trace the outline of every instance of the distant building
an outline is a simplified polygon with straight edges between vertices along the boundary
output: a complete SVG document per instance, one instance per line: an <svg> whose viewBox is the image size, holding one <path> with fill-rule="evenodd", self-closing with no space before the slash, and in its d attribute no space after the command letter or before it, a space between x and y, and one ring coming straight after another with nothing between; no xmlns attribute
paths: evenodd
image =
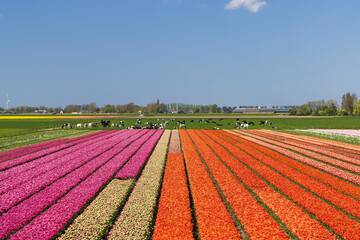
<svg viewBox="0 0 360 240"><path fill-rule="evenodd" d="M232 112L236 113L249 114L268 114L285 113L289 113L291 109L292 108L237 108Z"/></svg>
<svg viewBox="0 0 360 240"><path fill-rule="evenodd" d="M47 112L47 110L35 110L35 113L38 114L46 114Z"/></svg>

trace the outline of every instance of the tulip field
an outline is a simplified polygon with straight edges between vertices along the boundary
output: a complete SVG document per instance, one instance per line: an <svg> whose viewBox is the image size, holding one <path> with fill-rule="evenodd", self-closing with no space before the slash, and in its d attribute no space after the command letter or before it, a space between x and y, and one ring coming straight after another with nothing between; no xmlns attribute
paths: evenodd
<svg viewBox="0 0 360 240"><path fill-rule="evenodd" d="M270 130L206 130L202 129L178 130L124 130L98 131L72 138L62 138L6 151L0 153L0 239L195 239L360 239L360 146L352 144L303 135Z"/></svg>

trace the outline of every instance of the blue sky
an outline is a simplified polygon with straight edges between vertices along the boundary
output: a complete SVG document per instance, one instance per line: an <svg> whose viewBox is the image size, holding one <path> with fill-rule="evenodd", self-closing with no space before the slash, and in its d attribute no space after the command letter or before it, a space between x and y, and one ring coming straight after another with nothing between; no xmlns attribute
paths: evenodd
<svg viewBox="0 0 360 240"><path fill-rule="evenodd" d="M54 107L95 102L100 106L107 104L126 104L130 101L142 106L160 99L164 103L177 102L199 104L217 104L221 106L260 105L300 105L308 101L336 99L340 104L342 95L347 92L354 92L360 95L360 0L354 0L300 0L150 0L136 1L114 0L98 1L92 0L0 0L0 106L5 107L7 92L11 100L10 106L28 105L33 106L45 105Z"/></svg>

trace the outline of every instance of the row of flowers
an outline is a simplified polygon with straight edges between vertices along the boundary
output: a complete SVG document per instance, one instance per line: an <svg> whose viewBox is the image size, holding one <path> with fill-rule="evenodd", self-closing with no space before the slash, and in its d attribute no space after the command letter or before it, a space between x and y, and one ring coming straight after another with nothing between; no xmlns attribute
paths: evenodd
<svg viewBox="0 0 360 240"><path fill-rule="evenodd" d="M171 130L165 130L148 161L127 202L126 203L107 238L110 239L148 239L151 233L156 210L157 201L160 189L162 177L164 170L165 161Z"/></svg>
<svg viewBox="0 0 360 240"><path fill-rule="evenodd" d="M290 238L293 234L294 238L307 239L334 239L335 237L323 226L300 208L295 203L291 201L284 195L275 190L272 186L268 184L248 167L246 165L253 167L253 165L257 162L247 154L232 144L228 143L227 139L225 140L212 131L204 131L207 135L213 139L217 143L212 143L211 147L234 173L237 177L241 179L248 188L255 193L258 198L278 217L288 230L289 236L273 236L274 232L266 226L269 220L262 219L258 219L258 230L263 232L262 238L267 239L279 239ZM248 213L249 215L254 214L256 218L258 212L254 211ZM246 224L244 224L245 229L246 231ZM256 232L251 234L258 234ZM249 234L251 239L253 237ZM220 146L224 148L223 150ZM258 237L253 238L257 239Z"/></svg>
<svg viewBox="0 0 360 240"><path fill-rule="evenodd" d="M171 135L171 139L169 147L169 153L180 153L182 152L181 148L181 144L180 140L179 131L177 130L173 130Z"/></svg>
<svg viewBox="0 0 360 240"><path fill-rule="evenodd" d="M315 215L317 219L326 224L337 234L346 239L360 239L360 232L356 230L360 227L360 223L353 219L348 217L345 213L332 206L306 190L287 179L281 176L281 175L260 163L249 156L239 149L233 149L233 153L238 156L238 155L243 154L243 156L239 157L244 163L251 167L251 169L277 189L287 196L303 208L310 213Z"/></svg>
<svg viewBox="0 0 360 240"><path fill-rule="evenodd" d="M120 139L112 139L119 144L110 150L106 143L99 149L100 151L97 156L92 155L93 160L54 182L47 187L21 202L0 216L0 222L2 226L0 230L0 238L4 237L17 229L33 218L55 202L63 195L83 181L93 174L99 167L103 168L102 166L109 163L108 160L115 156L117 156L110 161L112 162L122 155L116 155L133 142L137 144L146 141L149 136L143 136L146 131L139 131L135 134L129 131L127 134ZM119 161L120 167L128 159L124 159ZM126 150L132 150L131 145ZM90 155L95 153L88 152ZM83 155L85 159L87 156ZM46 182L46 179L42 180ZM126 139L122 141L121 139Z"/></svg>
<svg viewBox="0 0 360 240"><path fill-rule="evenodd" d="M323 149L334 153L343 155L352 158L360 160L360 151L358 146L346 143L336 142L319 138L318 138L307 136L301 135L303 136L287 133L281 132L278 133L283 136L284 139L288 138L293 139L297 141L301 141L303 144L307 144L309 146L317 146ZM270 131L264 131L267 133L273 133ZM360 164L360 161L357 161L358 164Z"/></svg>
<svg viewBox="0 0 360 240"><path fill-rule="evenodd" d="M281 147L282 149L286 149L292 151L290 152L295 152L300 154L303 155L309 159L311 158L317 160L313 160L311 161L317 162L321 164L325 163L328 166L332 166L349 171L360 174L360 166L355 165L337 160L320 154L297 147L282 143L262 137L256 136L256 140L257 139L275 146ZM243 133L241 134L253 137L255 137L249 133Z"/></svg>
<svg viewBox="0 0 360 240"><path fill-rule="evenodd" d="M219 159L220 158L228 164L228 166L235 165L239 165L239 162L223 148L199 130L188 130L189 134L214 177L235 214L243 226L246 233L250 239L287 239L289 238L285 231L281 228L277 222L267 211L255 197L248 191L248 187L244 182L239 180ZM267 189L268 193L272 189ZM264 184L261 185L265 188Z"/></svg>
<svg viewBox="0 0 360 240"><path fill-rule="evenodd" d="M130 133L126 134L119 134L119 136L113 138L105 144L105 140L98 143L93 146L83 148L78 154L61 156L61 152L54 157L51 162L54 167L46 166L43 168L44 174L35 177L21 184L22 180L21 176L26 174L18 174L14 173L15 177L13 179L18 179L19 185L14 180L14 187L2 195L0 197L0 212L4 212L30 196L38 192L42 189L67 175L75 170L84 168L89 161L94 161L94 158L105 152L108 154L111 153L112 155L119 153L115 151L122 149L111 149L114 145L118 145L123 149L126 145L126 141L120 144L119 141L123 140L130 136ZM34 175L36 175L36 170L42 171L40 167L35 169ZM64 164L60 166L60 162L64 162ZM105 159L103 156L101 160ZM90 174L91 172L86 173Z"/></svg>
<svg viewBox="0 0 360 240"><path fill-rule="evenodd" d="M149 139L154 134L153 130L146 133L136 140L132 139L133 142L121 152L122 153L117 155L112 152L117 150L114 148L104 153L109 160L103 165L95 171L93 170L91 175L81 182L49 208L34 219L13 235L10 239L47 239L51 238L64 228L65 225L74 217L76 213L82 209L101 188L106 182L112 178L115 174L132 155L137 151L139 147ZM97 161L100 161L105 157L103 156ZM140 132L145 132L145 130Z"/></svg>
<svg viewBox="0 0 360 240"><path fill-rule="evenodd" d="M241 239L240 234L235 225L234 221L231 216L222 200L220 195L200 157L195 147L186 130L181 129L180 134L188 176L191 192L193 200L196 218L196 222L198 227L198 234L201 239Z"/></svg>
<svg viewBox="0 0 360 240"><path fill-rule="evenodd" d="M0 190L0 194L7 192L23 183L28 182L36 178L44 178L46 174L52 176L52 171L55 171L55 174L59 174L59 170L60 171L71 168L70 167L75 164L74 169L83 164L83 162L77 162L80 160L84 160L83 155L91 151L97 151L102 145L104 140L106 140L106 136L94 139L89 139L89 141L80 143L58 152L48 155L25 164L19 165L0 173L0 182L1 186ZM113 144L117 144L114 141Z"/></svg>
<svg viewBox="0 0 360 240"><path fill-rule="evenodd" d="M161 191L161 195L158 210L154 232L153 239L194 239L192 232L193 227L191 221L191 214L189 193L185 168L183 153L169 153L167 159L165 173ZM172 138L170 144L171 144Z"/></svg>
<svg viewBox="0 0 360 240"><path fill-rule="evenodd" d="M359 150L358 146L348 143L341 142L327 139L320 138L312 136L302 135L289 133L283 132L277 132L281 135L288 138L299 139L311 144L315 144L323 146L329 148L334 148L348 152L352 152L358 155L360 154L360 150ZM273 131L265 130L261 130L263 131L267 133L269 133ZM305 133L309 130L304 130Z"/></svg>
<svg viewBox="0 0 360 240"><path fill-rule="evenodd" d="M282 175L300 185L301 187L306 189L326 200L330 202L336 206L353 215L359 218L360 216L360 209L355 207L359 204L359 201L354 200L353 198L349 197L325 184L319 182L308 176L304 174L299 172L293 168L281 163L264 154L271 154L272 150L263 149L263 154L254 149L258 146L251 147L246 144L242 144L238 147L246 152L251 156L270 167L277 171ZM359 190L355 185L353 188Z"/></svg>
<svg viewBox="0 0 360 240"><path fill-rule="evenodd" d="M18 148L4 152L0 153L0 162L6 161L8 160L12 160L18 157L38 151L63 143L71 142L84 138L86 138L100 134L102 132L106 132L106 130L102 131L96 132L90 134L84 135L74 138L67 139L67 138L56 139L54 140L43 142L36 144Z"/></svg>
<svg viewBox="0 0 360 240"><path fill-rule="evenodd" d="M95 139L101 136L96 135L97 136L92 136L88 138L79 139L72 142L66 142L59 145L60 144L55 144L45 149L31 153L32 154L25 155L10 161L6 161L1 163L0 166L0 170L4 170L21 164L27 163L34 160L57 152L65 149L70 148L84 142L86 142L92 139ZM100 135L103 136L101 135L108 134L109 133L104 133Z"/></svg>
<svg viewBox="0 0 360 240"><path fill-rule="evenodd" d="M237 140L262 152L269 156L273 159L292 168L297 170L299 172L303 173L312 178L342 192L347 195L351 196L360 200L360 188L353 184L346 181L340 179L328 173L324 172L312 167L292 159L281 154L275 151L263 146L238 137L230 133L224 132L222 134ZM240 147L242 145L235 145Z"/></svg>
<svg viewBox="0 0 360 240"><path fill-rule="evenodd" d="M89 206L85 209L83 213L78 216L65 232L65 233L58 238L63 240L67 239L101 239L110 223L114 215L117 211L125 202L126 196L136 180L132 179L122 180L118 179L114 179L107 185Z"/></svg>
<svg viewBox="0 0 360 240"><path fill-rule="evenodd" d="M283 155L300 162L311 166L312 167L322 170L330 174L338 177L345 180L360 186L360 177L349 172L347 172L341 169L322 163L301 155L293 152L289 150L264 142L243 134L243 132L240 133L235 131L231 131L233 134L238 135L242 138L253 142L275 151Z"/></svg>
<svg viewBox="0 0 360 240"><path fill-rule="evenodd" d="M143 145L139 149L116 175L115 177L118 178L123 179L130 178L134 178L136 177L151 153L162 134L164 130L158 130L160 131L155 131L154 135Z"/></svg>
<svg viewBox="0 0 360 240"><path fill-rule="evenodd" d="M330 148L327 145L326 147L317 145L313 143L305 143L302 141L293 137L284 137L282 133L267 131L267 132L255 130L254 130L250 132L254 135L263 137L283 143L304 149L317 153L341 160L342 161L350 163L357 165L360 165L360 161L359 160L360 156L358 155L352 155L351 157L347 156L346 152L343 150L342 151L338 150L334 150Z"/></svg>

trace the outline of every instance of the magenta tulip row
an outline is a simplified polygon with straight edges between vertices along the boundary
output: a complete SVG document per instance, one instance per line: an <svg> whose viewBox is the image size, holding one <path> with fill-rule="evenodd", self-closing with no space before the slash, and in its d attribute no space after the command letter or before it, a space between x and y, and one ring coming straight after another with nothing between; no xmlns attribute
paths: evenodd
<svg viewBox="0 0 360 240"><path fill-rule="evenodd" d="M79 167L105 150L102 147L105 141L109 141L105 135L101 138L93 139L89 141L67 149L55 153L36 160L10 169L4 172L1 176L8 177L0 182L1 186L0 190L0 194L4 194L0 199L0 212L11 206L14 200L21 201L20 196L26 197L27 194L31 194L53 182L55 180L61 177ZM113 137L111 141L107 143L106 147L109 148L117 143L117 141L121 139L125 132L121 132ZM3 204L1 203L7 201Z"/></svg>
<svg viewBox="0 0 360 240"><path fill-rule="evenodd" d="M124 179L129 178L135 178L138 174L141 168L144 164L147 159L158 141L163 132L163 130L159 130L161 131L156 131L154 135L145 143L141 146L141 147L134 155L117 174L116 178Z"/></svg>
<svg viewBox="0 0 360 240"><path fill-rule="evenodd" d="M105 140L109 137L114 136L114 134L108 134L95 138L88 138L88 142L83 142L63 150L45 156L28 162L26 164L22 164L9 169L0 173L0 184L4 187L7 185L4 181L11 181L14 185L16 181L15 178L22 178L24 182L30 179L25 176L31 173L29 172L33 172L37 175L40 175L42 173L42 169L46 171L51 170L46 165L52 164L53 161L57 161L58 164L55 163L54 166L60 165L61 161L66 160L65 156L69 155L73 158L77 157L80 153L80 156L88 148L94 144L98 144L100 141ZM0 195L4 190L4 188L0 188Z"/></svg>
<svg viewBox="0 0 360 240"><path fill-rule="evenodd" d="M9 239L50 239L60 231L65 226L68 221L72 219L77 212L96 194L107 181L111 179L114 175L135 151L154 134L154 131L148 131L126 148L119 154L112 158L98 169L95 171L87 178L75 187L62 198L48 209L42 213L16 233ZM123 156L128 156L127 158Z"/></svg>
<svg viewBox="0 0 360 240"><path fill-rule="evenodd" d="M2 227L0 230L0 239L6 236L18 229L44 210L54 203L65 194L64 199L68 199L70 195L73 197L69 204L80 207L75 207L76 213L84 204L83 200L79 206L77 198L84 193L88 196L87 201L95 194L92 190L87 187L94 185L93 181L95 181L98 190L128 159L122 157L123 154L129 156L127 152L133 152L137 150L135 146L139 146L150 137L154 133L147 130L133 130L131 131L125 131L125 133L118 131L119 137L111 138L109 142L100 141L99 150L95 159L93 151L88 151L88 155L84 154L83 158L92 159L87 161L84 165L78 168L50 184L44 189L29 197L7 211L0 216L0 223ZM65 208L57 214L64 214L66 219L68 216L69 209ZM62 200L49 209L58 209L59 204ZM27 187L35 187L31 185ZM112 172L108 170L111 168Z"/></svg>
<svg viewBox="0 0 360 240"><path fill-rule="evenodd" d="M58 139L40 143L32 145L14 149L12 150L0 153L0 162L6 161L8 160L12 160L16 158L48 148L60 144L72 142L76 141L80 139L86 138L100 134L101 132L105 132L108 130L105 130L100 132L96 132L89 134L85 135L74 138L68 139L66 138L62 139Z"/></svg>
<svg viewBox="0 0 360 240"><path fill-rule="evenodd" d="M104 132L104 133L94 136L88 137L90 138L85 138L79 139L75 141L67 143L63 143L59 145L56 144L46 149L41 150L15 159L13 160L4 162L0 164L0 170L8 169L17 165L26 163L35 159L40 158L53 153L57 152L61 150L66 149L81 143L86 142L92 139L94 139L100 137L104 135L111 134L111 132Z"/></svg>

